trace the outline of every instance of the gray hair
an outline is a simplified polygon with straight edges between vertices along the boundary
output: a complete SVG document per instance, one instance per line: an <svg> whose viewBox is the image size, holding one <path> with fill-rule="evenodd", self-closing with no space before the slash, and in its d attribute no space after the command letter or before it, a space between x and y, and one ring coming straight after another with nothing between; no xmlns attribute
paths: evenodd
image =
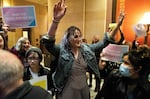
<svg viewBox="0 0 150 99"><path fill-rule="evenodd" d="M10 87L13 86L14 83L19 80L23 78L24 67L23 66L20 60L13 54L9 52L4 50L0 50L0 89L5 89Z"/></svg>
<svg viewBox="0 0 150 99"><path fill-rule="evenodd" d="M17 42L15 46L15 49L18 51L22 50L21 49L21 47L24 41L29 40L27 37L20 37Z"/></svg>

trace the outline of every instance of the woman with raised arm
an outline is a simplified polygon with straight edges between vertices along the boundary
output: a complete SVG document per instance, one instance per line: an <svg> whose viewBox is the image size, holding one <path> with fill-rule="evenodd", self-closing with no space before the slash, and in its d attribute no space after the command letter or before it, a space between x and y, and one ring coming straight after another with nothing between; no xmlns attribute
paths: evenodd
<svg viewBox="0 0 150 99"><path fill-rule="evenodd" d="M64 0L60 0L54 7L53 18L50 28L47 35L42 37L41 39L41 43L46 47L48 51L54 55L58 61L56 63L56 70L53 74L52 77L54 86L58 91L57 98L60 99L90 99L90 91L87 82L86 75L86 71L89 70L93 71L93 72L96 76L100 78L100 76L97 62L96 57L94 53L97 51L97 52L101 52L101 50L109 44L109 43L114 41L114 37L116 33L117 32L105 33L105 35L103 41L100 41L94 44L89 44L82 43L82 35L81 31L78 27L74 26L70 26L65 32L64 36L60 45L55 45L55 37L57 28L59 23L65 14L66 12L67 7L65 6L65 2ZM120 26L123 20L124 16L122 18L121 16L121 21L119 21L118 26Z"/></svg>

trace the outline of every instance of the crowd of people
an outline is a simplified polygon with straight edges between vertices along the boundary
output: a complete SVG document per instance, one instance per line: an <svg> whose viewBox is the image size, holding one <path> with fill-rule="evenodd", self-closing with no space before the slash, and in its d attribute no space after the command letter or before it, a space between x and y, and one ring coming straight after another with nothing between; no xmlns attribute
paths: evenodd
<svg viewBox="0 0 150 99"><path fill-rule="evenodd" d="M46 35L42 36L40 42L55 58L51 64L53 68L48 68L41 64L43 58L41 49L36 47L32 45L29 39L25 37L20 37L16 43L12 48L8 48L8 39L5 33L0 33L0 99L30 99L34 98L39 99L53 99L53 95L57 99L90 99L90 88L92 85L92 75L94 74L96 82L95 92L97 92L95 99L150 99L150 47L147 45L137 45L134 39L132 45L128 45L128 44L121 29L121 26L126 15L121 11L118 22L113 27L109 27L107 32L105 32L103 40L99 40L99 35L94 38L91 44L88 44L87 40L82 37L82 32L79 27L73 25L67 28L60 44L55 44L57 32L57 30L59 23L65 15L67 11L67 7L65 4L65 0L61 0L54 5L53 12L53 18L48 31ZM125 44L130 46L129 51L123 54L122 58L122 62L115 62L111 60L106 60L103 56L103 49L110 44L123 45ZM48 91L38 86L34 86L30 84L29 80L37 78L44 75L48 76L47 77ZM119 41L115 39L117 32L120 32L120 37ZM87 81L87 72L89 72L90 76L89 84ZM101 80L104 79L102 87L100 89ZM2 24L0 29L6 32L6 30L2 29Z"/></svg>

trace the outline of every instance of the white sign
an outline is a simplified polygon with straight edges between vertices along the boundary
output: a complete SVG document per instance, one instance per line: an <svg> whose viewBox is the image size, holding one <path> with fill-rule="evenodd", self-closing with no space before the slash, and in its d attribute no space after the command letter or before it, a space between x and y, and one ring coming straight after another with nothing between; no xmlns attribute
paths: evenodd
<svg viewBox="0 0 150 99"><path fill-rule="evenodd" d="M45 90L49 89L47 87L47 75L43 75L45 76L40 76L36 78L29 80L30 83L35 86L39 86L45 89Z"/></svg>
<svg viewBox="0 0 150 99"><path fill-rule="evenodd" d="M127 45L122 45L110 44L102 50L101 57L99 57L103 60L117 62L121 62L122 60L122 58L123 54L129 51L129 46Z"/></svg>

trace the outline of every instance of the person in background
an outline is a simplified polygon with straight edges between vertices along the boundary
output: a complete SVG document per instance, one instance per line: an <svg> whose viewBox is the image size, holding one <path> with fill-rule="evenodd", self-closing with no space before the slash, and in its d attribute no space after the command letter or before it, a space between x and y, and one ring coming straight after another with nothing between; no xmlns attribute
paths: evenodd
<svg viewBox="0 0 150 99"><path fill-rule="evenodd" d="M0 18L0 49L3 49L8 50L8 37L7 33L9 28L3 23L2 18L1 16Z"/></svg>
<svg viewBox="0 0 150 99"><path fill-rule="evenodd" d="M49 78L49 76L50 70L47 68L41 65L42 57L42 52L39 48L35 47L32 47L30 48L26 51L25 58L28 64L28 65L26 68L25 66L23 79L24 81L36 78L40 76L47 75L47 78ZM49 83L48 84L49 86Z"/></svg>
<svg viewBox="0 0 150 99"><path fill-rule="evenodd" d="M137 49L140 45L139 39L138 41L137 39L137 35L135 33L135 38L132 42L132 49Z"/></svg>
<svg viewBox="0 0 150 99"><path fill-rule="evenodd" d="M111 72L108 77L104 80L104 84L102 88L96 96L96 98L94 99L150 99L150 83L148 77L150 73L150 48L146 46L142 46L137 49L131 50L123 55L123 61L121 65L120 64L119 69L116 69Z"/></svg>
<svg viewBox="0 0 150 99"><path fill-rule="evenodd" d="M116 44L122 44L124 40L124 36L122 31L121 28L122 23L124 19L125 15L123 12L121 12L119 18L118 23L110 23L108 27L108 31L106 33L110 34L114 34L112 35L114 38L112 39L115 39L115 34L118 32L120 33L120 39L119 40L115 40L115 41L109 43ZM94 91L96 92L100 90L100 85L101 81L99 80L97 80L99 79L95 77L96 81L96 86ZM93 39L92 43L97 43L99 40L99 36L97 35L95 35ZM100 58L99 54L97 54L103 52L101 51L100 52L96 52L95 51L97 60L99 63ZM104 75L103 77L104 73L105 72L107 71L103 70L100 69L100 74L102 74L102 77L100 78L104 78ZM89 85L91 88L92 79L90 79L90 83ZM92 78L92 76L90 73L90 78ZM113 66L115 64L116 66L116 63L113 63ZM108 62L106 63L111 63L112 62ZM106 62L102 62L102 64L104 63ZM109 72L108 70L107 73ZM112 64L108 64L110 65Z"/></svg>
<svg viewBox="0 0 150 99"><path fill-rule="evenodd" d="M98 36L100 35L94 35L92 40L92 44L99 42L100 37Z"/></svg>
<svg viewBox="0 0 150 99"><path fill-rule="evenodd" d="M114 42L114 37L116 33L116 31L114 31L110 33L106 33L103 40L98 42L94 44L86 44L82 43L82 35L81 31L78 27L74 26L70 26L66 31L60 45L55 45L55 37L57 28L59 23L65 14L66 12L67 7L65 5L65 0L60 0L59 2L55 4L53 11L53 20L51 24L48 32L47 35L42 37L41 39L41 43L46 47L48 51L54 55L58 61L56 62L57 64L56 70L53 74L52 77L54 85L57 90L57 99L90 99L90 91L88 86L86 77L86 73L88 69L91 69L96 76L100 78L98 66L95 54L94 52L100 52L104 47L108 45L110 41ZM123 20L123 16L120 18L122 18L119 23L120 26Z"/></svg>
<svg viewBox="0 0 150 99"><path fill-rule="evenodd" d="M52 96L45 90L40 87L36 86L32 86L28 81L26 82L23 81L23 75L24 69L20 60L13 54L5 50L0 50L0 99L52 99Z"/></svg>
<svg viewBox="0 0 150 99"><path fill-rule="evenodd" d="M5 38L3 33L0 33L0 49L8 50L8 46L7 43L6 38Z"/></svg>
<svg viewBox="0 0 150 99"><path fill-rule="evenodd" d="M114 62L110 60L104 58L105 54L104 56L103 50L100 54L99 65L100 77L101 75L100 86L101 84L100 89L102 87L104 80L109 74L112 70L117 69L119 68L120 64L120 62ZM99 89L98 91L100 91Z"/></svg>
<svg viewBox="0 0 150 99"><path fill-rule="evenodd" d="M11 52L14 54L20 59L24 66L25 68L27 65L27 63L25 59L25 54L27 50L31 47L31 44L28 38L26 37L20 37L17 42L16 45L11 48L10 51Z"/></svg>
<svg viewBox="0 0 150 99"><path fill-rule="evenodd" d="M96 82L95 83L96 87L95 85L95 90L93 91L97 92L100 88L100 79L96 77L98 76L95 76L95 80ZM94 35L92 40L92 44L94 44L98 42L99 42L99 37L100 39L99 35ZM92 71L88 71L89 73L89 87L92 87L92 73L93 75ZM95 55L98 55L96 56L97 62L98 64L99 60L99 56L97 52L95 52Z"/></svg>
<svg viewBox="0 0 150 99"><path fill-rule="evenodd" d="M87 44L87 42L88 44L87 39L83 38L82 40L82 44L83 43Z"/></svg>
<svg viewBox="0 0 150 99"><path fill-rule="evenodd" d="M132 49L136 49L140 46L140 42L137 40L133 40L132 44L131 45Z"/></svg>

